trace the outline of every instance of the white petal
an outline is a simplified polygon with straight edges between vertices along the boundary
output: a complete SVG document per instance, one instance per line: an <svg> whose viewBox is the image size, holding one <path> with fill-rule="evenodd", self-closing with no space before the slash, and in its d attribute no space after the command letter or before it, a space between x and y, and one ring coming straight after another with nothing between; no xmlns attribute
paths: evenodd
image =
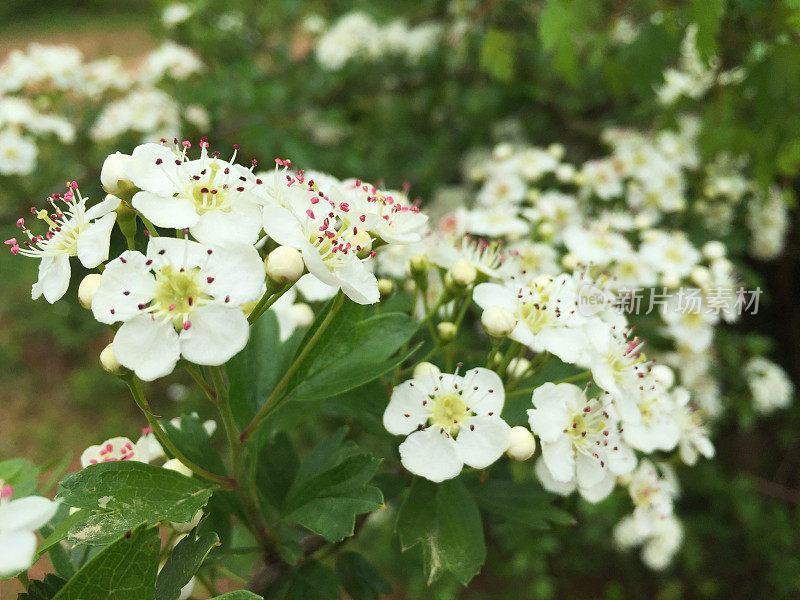
<svg viewBox="0 0 800 600"><path fill-rule="evenodd" d="M547 383L534 390L532 398L533 403L536 408L528 410L529 423L533 432L544 442L554 442L562 436L569 423L570 416L567 408L566 399L562 389L551 383Z"/></svg>
<svg viewBox="0 0 800 600"><path fill-rule="evenodd" d="M135 147L130 160L126 161L125 168L127 174L136 187L160 195L171 195L177 191L178 169L174 162L179 158L174 151L167 147L159 144L149 143ZM162 160L161 164L155 164L158 159Z"/></svg>
<svg viewBox="0 0 800 600"><path fill-rule="evenodd" d="M341 268L337 269L334 274L339 280L340 286L345 295L356 303L364 305L377 303L380 299L380 294L378 288L377 280L374 274L368 270L366 266L361 260L354 258Z"/></svg>
<svg viewBox="0 0 800 600"><path fill-rule="evenodd" d="M69 256L65 254L60 254L53 257L44 257L40 263L37 282L32 287L32 298L37 299L43 294L45 299L52 304L61 298L66 293L69 283L71 272L71 268L69 262Z"/></svg>
<svg viewBox="0 0 800 600"><path fill-rule="evenodd" d="M35 531L50 521L58 509L59 504L41 496L28 496L10 501L0 507L0 531L6 532L14 530L20 530Z"/></svg>
<svg viewBox="0 0 800 600"><path fill-rule="evenodd" d="M27 570L33 562L37 545L37 539L34 533L27 531L13 531L9 532L0 533L0 576L10 576L22 571Z"/></svg>
<svg viewBox="0 0 800 600"><path fill-rule="evenodd" d="M463 464L459 456L453 439L439 432L439 428L431 427L425 430L412 433L399 447L402 465L410 472L419 475L437 483L457 476L461 471Z"/></svg>
<svg viewBox="0 0 800 600"><path fill-rule="evenodd" d="M545 349L567 363L575 363L579 358L582 351L586 347L585 335L582 330L568 327L550 327L540 332L536 337L536 341Z"/></svg>
<svg viewBox="0 0 800 600"><path fill-rule="evenodd" d="M262 228L261 217L261 212L257 206L249 203L243 203L243 205L234 207L231 211L213 210L202 214L197 222L191 229L191 233L198 241L214 244L224 244L230 242L238 243L253 244L257 241Z"/></svg>
<svg viewBox="0 0 800 600"><path fill-rule="evenodd" d="M420 388L416 381L408 380L394 388L388 405L385 410L383 417L383 424L388 432L397 435L407 435L417 429L419 425L424 425L428 419L430 411L422 404L428 400L427 395Z"/></svg>
<svg viewBox="0 0 800 600"><path fill-rule="evenodd" d="M557 481L550 472L543 457L538 459L535 465L535 472L545 490L560 495L565 496L571 494L576 488L576 484L573 479L566 482Z"/></svg>
<svg viewBox="0 0 800 600"><path fill-rule="evenodd" d="M205 264L209 259L207 246L185 238L178 238L161 236L151 238L147 247L147 258L153 261L154 267L158 269L165 264L170 264L177 267L192 268Z"/></svg>
<svg viewBox="0 0 800 600"><path fill-rule="evenodd" d="M138 304L146 304L154 297L156 284L155 279L146 263L148 259L141 253L137 251L126 251L121 256L107 264L102 274L99 287L92 301L92 312L98 321L109 324L119 321L127 321L139 312Z"/></svg>
<svg viewBox="0 0 800 600"><path fill-rule="evenodd" d="M95 267L108 259L111 232L115 223L116 213L109 213L87 227L79 236L77 244L77 255L83 266L90 269Z"/></svg>
<svg viewBox="0 0 800 600"><path fill-rule="evenodd" d="M328 300L334 296L337 291L337 287L331 286L323 282L310 273L305 273L298 281L296 285L305 299L311 302Z"/></svg>
<svg viewBox="0 0 800 600"><path fill-rule="evenodd" d="M474 368L465 372L462 385L464 393L464 399L470 409L477 414L487 414L491 412L499 415L504 405L504 387L501 379L494 371L484 368Z"/></svg>
<svg viewBox="0 0 800 600"><path fill-rule="evenodd" d="M459 432L456 443L460 456L464 463L474 468L481 469L486 468L500 458L508 448L509 444L510 426L498 416L479 416L469 420L469 425L462 428Z"/></svg>
<svg viewBox="0 0 800 600"><path fill-rule="evenodd" d="M228 296L230 305L234 306L258 300L262 294L266 275L264 264L258 252L252 245L240 244L230 244L226 247L212 246L212 253L202 271L203 278L213 278L212 282L208 284L207 291L218 300L224 301Z"/></svg>
<svg viewBox="0 0 800 600"><path fill-rule="evenodd" d="M132 206L155 225L160 227L181 229L194 226L199 219L194 203L186 198L154 194L148 191L140 191L135 194L132 200Z"/></svg>
<svg viewBox="0 0 800 600"><path fill-rule="evenodd" d="M121 199L109 193L104 200L88 209L84 215L85 221L91 221L103 217L116 209L121 202Z"/></svg>
<svg viewBox="0 0 800 600"><path fill-rule="evenodd" d="M224 363L245 347L249 336L249 323L243 312L237 307L231 307L215 305L207 305L199 308L192 313L190 318L191 324L190 329L181 331L180 338L180 347L182 356L193 363L205 365L219 365Z"/></svg>
<svg viewBox="0 0 800 600"><path fill-rule="evenodd" d="M575 477L575 461L574 452L570 438L566 435L562 435L552 442L541 440L542 451L543 457L549 471L555 480L563 482L569 482Z"/></svg>
<svg viewBox="0 0 800 600"><path fill-rule="evenodd" d="M113 349L116 359L124 366L134 371L139 378L146 381L150 381L167 375L172 372L180 356L180 347L178 335L170 322L160 323L154 321L148 314L141 314L124 323L117 332L113 342Z"/></svg>
<svg viewBox="0 0 800 600"><path fill-rule="evenodd" d="M481 308L486 309L494 306L498 306L516 314L517 312L517 305L516 294L509 288L498 284L490 283L482 283L475 287L473 295L473 299Z"/></svg>
<svg viewBox="0 0 800 600"><path fill-rule="evenodd" d="M579 492L583 498L592 503L596 503L606 498L614 489L616 482L616 478L610 473L606 472L604 476L599 482L592 486L587 487L583 486L579 486Z"/></svg>
<svg viewBox="0 0 800 600"><path fill-rule="evenodd" d="M293 247L299 250L303 249L303 246L308 244L308 241L303 234L301 223L295 215L290 211L282 207L269 204L263 208L263 228L267 235L279 244Z"/></svg>
<svg viewBox="0 0 800 600"><path fill-rule="evenodd" d="M591 487L599 483L606 473L605 469L601 464L601 459L581 453L578 453L576 463L576 475L579 486L586 488Z"/></svg>
<svg viewBox="0 0 800 600"><path fill-rule="evenodd" d="M616 475L625 475L631 472L636 467L637 461L636 456L632 449L626 444L617 441L612 447L610 443L607 453L607 467ZM618 450L613 450L614 446Z"/></svg>

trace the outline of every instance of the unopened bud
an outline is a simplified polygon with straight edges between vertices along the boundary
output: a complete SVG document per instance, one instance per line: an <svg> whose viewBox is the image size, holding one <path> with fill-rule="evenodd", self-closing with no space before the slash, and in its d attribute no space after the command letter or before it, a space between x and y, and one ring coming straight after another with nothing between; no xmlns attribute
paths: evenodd
<svg viewBox="0 0 800 600"><path fill-rule="evenodd" d="M436 375L440 374L439 368L435 365L429 362L421 362L414 368L413 372L414 378L426 375Z"/></svg>
<svg viewBox="0 0 800 600"><path fill-rule="evenodd" d="M557 143L553 143L547 147L547 152L552 156L558 160L561 160L564 156L565 152L565 148L563 144Z"/></svg>
<svg viewBox="0 0 800 600"><path fill-rule="evenodd" d="M463 288L472 284L475 280L477 276L477 271L472 264L465 260L458 260L453 263L448 272L452 283Z"/></svg>
<svg viewBox="0 0 800 600"><path fill-rule="evenodd" d="M572 165L568 164L561 164L556 167L555 171L555 175L558 181L562 183L570 183L574 181L576 174L576 170Z"/></svg>
<svg viewBox="0 0 800 600"><path fill-rule="evenodd" d="M177 459L173 458L173 459L168 460L163 464L163 468L177 472L187 477L192 477L193 473L192 471Z"/></svg>
<svg viewBox="0 0 800 600"><path fill-rule="evenodd" d="M510 158L513 154L514 150L512 145L508 143L500 143L494 148L493 153L493 158L496 160L506 160Z"/></svg>
<svg viewBox="0 0 800 600"><path fill-rule="evenodd" d="M481 318L481 323L488 334L493 337L506 337L513 331L517 323L516 317L508 310L498 306L492 306L483 311Z"/></svg>
<svg viewBox="0 0 800 600"><path fill-rule="evenodd" d="M515 358L511 360L508 366L507 373L511 376L518 379L524 376L530 366L530 361L524 358L520 357L521 358Z"/></svg>
<svg viewBox="0 0 800 600"><path fill-rule="evenodd" d="M716 260L725 257L726 253L726 247L721 241L710 241L703 245L702 250L703 255L709 260Z"/></svg>
<svg viewBox="0 0 800 600"><path fill-rule="evenodd" d="M566 269L571 271L577 268L580 262L578 258L575 254L570 253L566 253L561 260L562 266Z"/></svg>
<svg viewBox="0 0 800 600"><path fill-rule="evenodd" d="M298 327L306 327L312 324L314 320L314 315L313 311L309 305L304 303L297 303L292 306L292 315L294 318L295 322Z"/></svg>
<svg viewBox="0 0 800 600"><path fill-rule="evenodd" d="M455 337L457 332L457 328L455 324L451 322L442 322L437 325L437 332L439 337L442 344L446 344L452 341Z"/></svg>
<svg viewBox="0 0 800 600"><path fill-rule="evenodd" d="M511 428L509 435L509 446L506 452L508 456L517 461L526 461L534 454L536 446L535 439L530 430L522 426L516 426Z"/></svg>
<svg viewBox="0 0 800 600"><path fill-rule="evenodd" d="M127 175L126 168L131 159L131 155L117 152L108 156L105 160L103 164L100 177L102 186L105 191L111 194L119 196L134 189L134 184Z"/></svg>
<svg viewBox="0 0 800 600"><path fill-rule="evenodd" d="M103 368L108 372L112 374L119 374L123 366L117 361L113 351L113 344L109 344L100 352L100 362Z"/></svg>
<svg viewBox="0 0 800 600"><path fill-rule="evenodd" d="M673 272L664 272L661 277L661 281L662 285L668 288L678 288L680 284L680 277Z"/></svg>
<svg viewBox="0 0 800 600"><path fill-rule="evenodd" d="M424 254L419 253L412 256L409 261L409 267L411 274L416 276L421 275L426 275L430 266L428 259Z"/></svg>
<svg viewBox="0 0 800 600"><path fill-rule="evenodd" d="M278 246L265 258L266 272L270 279L282 285L293 284L301 277L305 269L304 261L300 252L293 248L286 246Z"/></svg>
<svg viewBox="0 0 800 600"><path fill-rule="evenodd" d="M701 287L706 287L711 280L711 276L710 272L707 268L703 267L695 267L691 272L690 277L694 283Z"/></svg>
<svg viewBox="0 0 800 600"><path fill-rule="evenodd" d="M543 222L538 226L537 231L542 238L548 239L552 237L555 233L555 229L552 223L547 222Z"/></svg>
<svg viewBox="0 0 800 600"><path fill-rule="evenodd" d="M78 289L78 300L83 307L87 309L91 309L93 299L100 285L101 278L100 274L93 273L85 276L81 282Z"/></svg>
<svg viewBox="0 0 800 600"><path fill-rule="evenodd" d="M662 384L665 388L669 389L673 384L675 380L674 372L668 365L658 364L651 367L650 375Z"/></svg>
<svg viewBox="0 0 800 600"><path fill-rule="evenodd" d="M381 297L385 297L390 295L394 288L393 282L390 279L382 278L378 280L378 289Z"/></svg>

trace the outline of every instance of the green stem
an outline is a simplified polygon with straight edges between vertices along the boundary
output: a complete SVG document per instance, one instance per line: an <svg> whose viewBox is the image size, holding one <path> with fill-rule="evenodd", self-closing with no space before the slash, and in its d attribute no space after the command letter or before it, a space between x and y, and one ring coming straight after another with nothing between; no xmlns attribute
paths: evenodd
<svg viewBox="0 0 800 600"><path fill-rule="evenodd" d="M141 219L146 228L148 233L149 233L150 237L159 237L159 234L151 222L147 219L140 213L138 213L139 218Z"/></svg>
<svg viewBox="0 0 800 600"><path fill-rule="evenodd" d="M261 298L253 309L248 317L248 321L251 325L285 293L293 286L285 286L276 292L271 294L269 288Z"/></svg>
<svg viewBox="0 0 800 600"><path fill-rule="evenodd" d="M521 346L520 342L512 341L506 353L497 370L498 375L503 378L510 362L515 357Z"/></svg>
<svg viewBox="0 0 800 600"><path fill-rule="evenodd" d="M212 402L216 402L216 393L208 384L199 369L190 363L185 363L184 367L198 385L203 389L207 396Z"/></svg>
<svg viewBox="0 0 800 600"><path fill-rule="evenodd" d="M218 484L223 489L235 489L238 485L237 480L215 474L197 465L182 453L169 438L151 409L142 389L139 379L133 376L128 382L134 400L144 414L153 432L160 444L185 466L200 477Z"/></svg>
<svg viewBox="0 0 800 600"><path fill-rule="evenodd" d="M275 402L279 399L280 395L304 360L319 340L344 302L345 297L340 289L327 315L279 382L258 412L244 430L240 437L242 443L247 443L264 419Z"/></svg>

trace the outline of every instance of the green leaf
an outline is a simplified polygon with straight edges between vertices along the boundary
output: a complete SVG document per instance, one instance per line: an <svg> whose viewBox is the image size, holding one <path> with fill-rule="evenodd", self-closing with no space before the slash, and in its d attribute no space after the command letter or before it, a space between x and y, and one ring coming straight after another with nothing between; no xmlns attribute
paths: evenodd
<svg viewBox="0 0 800 600"><path fill-rule="evenodd" d="M549 522L561 525L573 525L577 522L569 513L552 505L553 496L544 492L540 487L532 483L528 484L517 483L509 480L492 479L482 484L476 483L470 488L480 507L486 511L500 517L534 529L549 529Z"/></svg>
<svg viewBox="0 0 800 600"><path fill-rule="evenodd" d="M210 600L262 600L262 597L255 594L249 591L243 590L238 590L223 594Z"/></svg>
<svg viewBox="0 0 800 600"><path fill-rule="evenodd" d="M299 568L291 571L276 581L264 595L264 600L340 600L340 592L337 578L334 572L315 561L305 561Z"/></svg>
<svg viewBox="0 0 800 600"><path fill-rule="evenodd" d="M478 573L487 556L480 513L473 497L460 480L449 480L438 485L417 476L413 482L397 517L396 530L404 551L418 544L422 545L425 572L430 585L444 570L452 573L464 586Z"/></svg>
<svg viewBox="0 0 800 600"><path fill-rule="evenodd" d="M548 0L541 14L539 22L539 34L543 48L553 54L553 67L572 84L576 83L579 65L579 59L577 39L579 35L587 30L589 24L587 20L586 1L582 0Z"/></svg>
<svg viewBox="0 0 800 600"><path fill-rule="evenodd" d="M26 592L19 595L17 600L52 600L59 590L61 590L66 583L66 580L53 574L47 574L43 580L37 580L31 581Z"/></svg>
<svg viewBox="0 0 800 600"><path fill-rule="evenodd" d="M361 555L355 552L343 552L337 557L336 564L337 573L342 586L353 600L378 600L381 594L390 594L392 590L390 583L381 577L373 565Z"/></svg>
<svg viewBox="0 0 800 600"><path fill-rule="evenodd" d="M495 80L506 83L513 79L516 47L516 41L511 33L491 28L487 33L481 48L480 67L485 71Z"/></svg>
<svg viewBox="0 0 800 600"><path fill-rule="evenodd" d="M36 478L40 472L39 468L25 458L13 458L0 462L0 479L14 488L14 496L19 497L26 496L34 493L36 489Z"/></svg>
<svg viewBox="0 0 800 600"><path fill-rule="evenodd" d="M353 534L356 515L373 511L383 506L383 496L379 489L369 483L380 465L380 460L356 449L354 445L342 442L347 429L343 428L324 440L313 449L300 466L283 503L283 512L287 515L285 520L299 524L331 542L337 542Z"/></svg>
<svg viewBox="0 0 800 600"><path fill-rule="evenodd" d="M257 486L266 500L274 507L280 507L283 503L295 477L299 466L299 460L289 437L285 431L281 431L264 443L260 450L256 464L256 480Z"/></svg>
<svg viewBox="0 0 800 600"><path fill-rule="evenodd" d="M54 528L42 541L37 550L37 555L40 556L49 551L67 537L69 531L82 525L91 517L93 511L86 509L81 509L69 515Z"/></svg>
<svg viewBox="0 0 800 600"><path fill-rule="evenodd" d="M721 20L725 11L725 0L693 0L689 8L689 13L688 20L697 24L698 29L697 34L697 43L698 49L703 57L708 58L717 53L717 45L716 38L719 33L721 26Z"/></svg>
<svg viewBox="0 0 800 600"><path fill-rule="evenodd" d="M146 521L152 523L164 520L179 522L190 522L197 511L206 505L213 491L209 485L171 470L139 462L116 461L91 465L67 477L61 482L58 499L70 506L98 511L81 524L69 530L68 539L73 542L94 545L107 544L122 533Z"/></svg>
<svg viewBox="0 0 800 600"><path fill-rule="evenodd" d="M375 309L346 301L288 385L288 391L284 401L291 400L307 401L334 396L356 388L380 376L393 368L407 356L393 356L413 335L419 326L405 313L384 313L367 316L369 311Z"/></svg>
<svg viewBox="0 0 800 600"><path fill-rule="evenodd" d="M126 533L88 562L76 574L55 596L52 600L152 600L157 575L160 540L157 529L143 524L132 531Z"/></svg>
<svg viewBox="0 0 800 600"><path fill-rule="evenodd" d="M155 588L154 600L176 600L180 595L180 591L191 579L199 569L212 549L219 545L219 538L215 532L200 533L195 528L175 546L158 575Z"/></svg>

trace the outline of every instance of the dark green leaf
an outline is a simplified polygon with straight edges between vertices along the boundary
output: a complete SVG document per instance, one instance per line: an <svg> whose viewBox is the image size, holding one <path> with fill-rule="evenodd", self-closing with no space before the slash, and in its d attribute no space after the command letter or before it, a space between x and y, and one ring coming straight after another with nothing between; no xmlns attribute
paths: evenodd
<svg viewBox="0 0 800 600"><path fill-rule="evenodd" d="M486 511L502 518L511 520L534 529L549 529L549 522L561 525L572 525L576 523L575 519L565 511L552 505L552 495L546 493L538 486L534 484L522 484L507 480L492 479L481 485L476 483L471 489L480 507Z"/></svg>
<svg viewBox="0 0 800 600"><path fill-rule="evenodd" d="M92 559L75 574L52 600L152 600L156 578L160 545L158 529L143 524L132 531L126 533Z"/></svg>
<svg viewBox="0 0 800 600"><path fill-rule="evenodd" d="M378 600L381 594L390 594L392 590L390 583L381 577L373 565L361 555L355 552L343 552L337 557L336 566L337 573L341 584L353 600Z"/></svg>
<svg viewBox="0 0 800 600"><path fill-rule="evenodd" d="M81 524L69 531L68 539L73 542L94 545L102 545L110 542L122 533L145 521L153 523L163 520L178 522L190 522L197 511L207 504L214 488L200 481L170 470L144 463L116 461L91 465L67 477L61 482L58 499L70 506L98 511Z"/></svg>
<svg viewBox="0 0 800 600"><path fill-rule="evenodd" d="M244 590L236 590L238 591L229 592L219 596L213 598L212 600L260 600L263 598L251 592Z"/></svg>
<svg viewBox="0 0 800 600"><path fill-rule="evenodd" d="M37 580L31 581L29 586L26 592L19 595L18 600L52 600L61 588L66 584L66 580L53 574L48 574L41 580Z"/></svg>
<svg viewBox="0 0 800 600"><path fill-rule="evenodd" d="M514 75L514 69L516 41L512 34L491 28L487 33L481 49L480 66L486 72L495 80L506 83L512 80Z"/></svg>
<svg viewBox="0 0 800 600"><path fill-rule="evenodd" d="M420 543L423 550L424 569L430 584L444 571L452 573L458 581L465 585L478 573L486 557L486 550L480 513L473 497L460 480L451 480L438 484L416 477L398 514L396 529L404 551Z"/></svg>
<svg viewBox="0 0 800 600"><path fill-rule="evenodd" d="M340 592L337 578L333 571L314 561L307 561L297 569L292 570L273 584L264 596L264 600L340 600Z"/></svg>
<svg viewBox="0 0 800 600"><path fill-rule="evenodd" d="M212 549L219 545L219 538L216 533L212 532L201 534L195 528L175 546L158 575L155 588L154 600L175 600L179 597L181 589L187 584L199 569Z"/></svg>

